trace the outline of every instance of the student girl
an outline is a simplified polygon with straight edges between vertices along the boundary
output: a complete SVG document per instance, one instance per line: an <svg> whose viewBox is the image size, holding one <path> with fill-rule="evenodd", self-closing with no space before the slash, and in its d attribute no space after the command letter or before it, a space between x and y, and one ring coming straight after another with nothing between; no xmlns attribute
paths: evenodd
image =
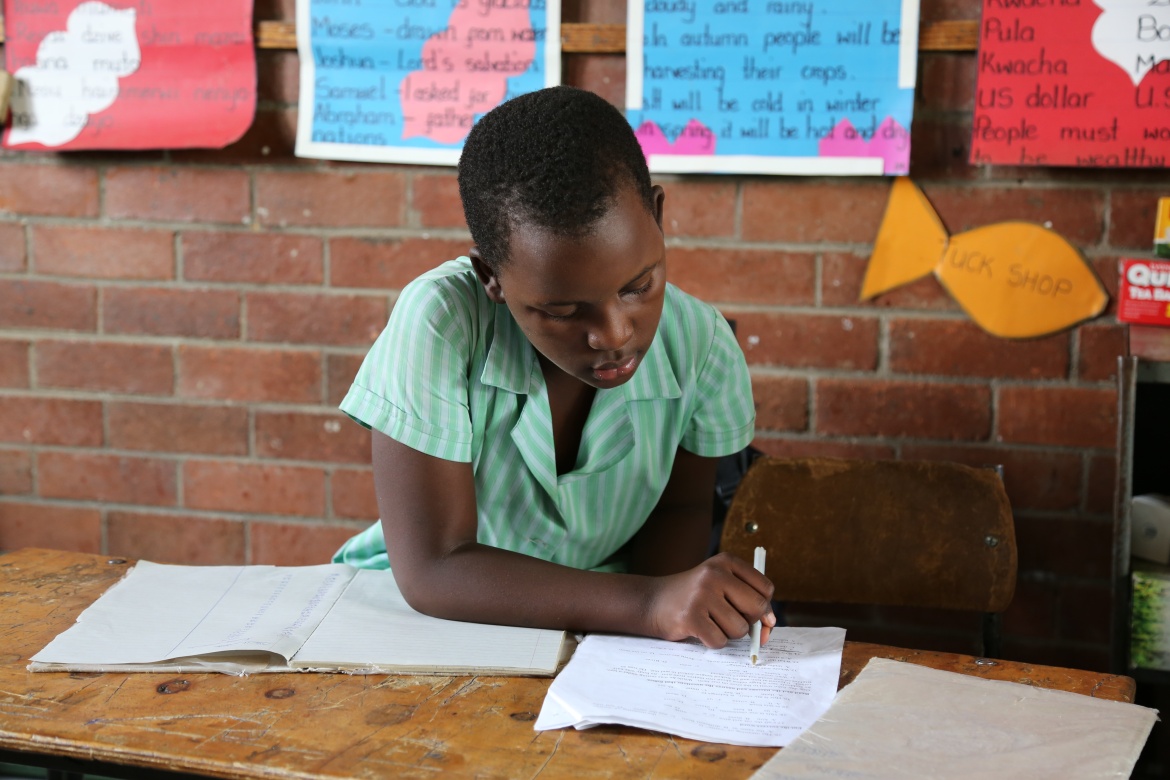
<svg viewBox="0 0 1170 780"><path fill-rule="evenodd" d="M669 284L663 230L664 190L652 185L640 145L620 111L591 92L558 86L511 99L482 117L466 140L458 172L461 200L474 244L468 254L422 275L402 290L386 328L370 350L340 408L373 432L372 456L380 522L347 542L334 559L362 567L391 567L403 595L420 612L457 620L698 640L713 648L746 634L754 620L773 627L771 583L744 561L723 554L707 559L717 457L741 450L754 436L754 407L745 359L720 312Z"/></svg>

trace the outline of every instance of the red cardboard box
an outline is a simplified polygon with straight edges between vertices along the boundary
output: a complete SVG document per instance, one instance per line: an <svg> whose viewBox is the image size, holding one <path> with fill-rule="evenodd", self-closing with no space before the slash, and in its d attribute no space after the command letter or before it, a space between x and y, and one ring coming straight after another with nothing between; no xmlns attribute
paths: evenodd
<svg viewBox="0 0 1170 780"><path fill-rule="evenodd" d="M1118 321L1151 325L1170 326L1170 261L1147 259L1124 258L1119 261L1119 298Z"/></svg>

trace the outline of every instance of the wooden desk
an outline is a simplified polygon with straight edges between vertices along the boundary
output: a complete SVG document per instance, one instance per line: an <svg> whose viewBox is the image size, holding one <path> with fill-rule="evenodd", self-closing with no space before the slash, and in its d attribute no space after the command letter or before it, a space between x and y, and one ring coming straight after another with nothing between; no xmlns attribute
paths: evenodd
<svg viewBox="0 0 1170 780"><path fill-rule="evenodd" d="M550 680L533 678L300 674L258 675L240 678L219 674L198 675L29 673L26 660L72 623L80 612L124 573L131 562L68 552L27 550L0 557L0 759L109 774L140 775L142 767L228 778L304 778L467 777L746 778L774 753L774 749L708 744L625 727L534 733L532 726ZM871 657L880 656L988 678L1009 680L1121 701L1132 701L1135 683L1127 677L1007 662L981 662L971 656L907 650L869 644L845 643L841 683L850 681ZM83 768L77 761L102 762Z"/></svg>

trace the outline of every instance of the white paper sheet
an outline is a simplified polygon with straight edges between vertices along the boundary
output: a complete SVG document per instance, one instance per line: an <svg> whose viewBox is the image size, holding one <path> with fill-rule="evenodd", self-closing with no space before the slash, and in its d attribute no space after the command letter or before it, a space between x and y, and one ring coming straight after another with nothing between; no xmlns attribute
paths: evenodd
<svg viewBox="0 0 1170 780"><path fill-rule="evenodd" d="M139 561L132 570L81 614L75 623L29 660L31 671L221 672L239 674L296 670L446 674L552 675L575 646L563 631L457 622L422 615L407 606L390 571L358 570L342 564L295 567L253 566L181 566Z"/></svg>
<svg viewBox="0 0 1170 780"><path fill-rule="evenodd" d="M935 780L1035 780L1043 777L1064 780L1097 780L1129 777L1157 714L1155 710L1078 694L1003 681L984 679L875 657L842 692L819 720L753 775L753 780L787 780L847 777L857 780L898 780L929 777Z"/></svg>
<svg viewBox="0 0 1170 780"><path fill-rule="evenodd" d="M96 666L145 663L223 652L255 651L276 653L287 659L309 636L344 589L354 570L342 564L300 567L175 566L139 561L129 573L80 615L75 626L57 637L29 660L41 663L65 663Z"/></svg>
<svg viewBox="0 0 1170 780"><path fill-rule="evenodd" d="M391 571L359 570L350 585L315 632L296 653L290 665L294 668L338 667L371 671L427 670L431 673L526 673L554 673L561 658L565 636L561 631L467 623L440 619L418 613L409 606L396 586Z"/></svg>
<svg viewBox="0 0 1170 780"><path fill-rule="evenodd" d="M535 725L537 730L615 723L666 732L693 739L739 745L785 746L827 709L837 689L845 631L838 628L778 628L761 650L760 663L751 665L747 636L718 650L708 649L696 641L676 642L645 638L594 634L585 637L570 662L551 685Z"/></svg>

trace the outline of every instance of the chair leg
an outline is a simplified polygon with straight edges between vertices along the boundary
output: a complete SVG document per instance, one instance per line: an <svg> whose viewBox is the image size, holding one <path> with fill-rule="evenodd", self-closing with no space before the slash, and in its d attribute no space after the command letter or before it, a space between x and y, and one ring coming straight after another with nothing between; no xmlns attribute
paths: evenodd
<svg viewBox="0 0 1170 780"><path fill-rule="evenodd" d="M980 653L983 657L996 658L1001 657L1001 626L1002 622L1000 613L984 613L982 619L982 637Z"/></svg>

